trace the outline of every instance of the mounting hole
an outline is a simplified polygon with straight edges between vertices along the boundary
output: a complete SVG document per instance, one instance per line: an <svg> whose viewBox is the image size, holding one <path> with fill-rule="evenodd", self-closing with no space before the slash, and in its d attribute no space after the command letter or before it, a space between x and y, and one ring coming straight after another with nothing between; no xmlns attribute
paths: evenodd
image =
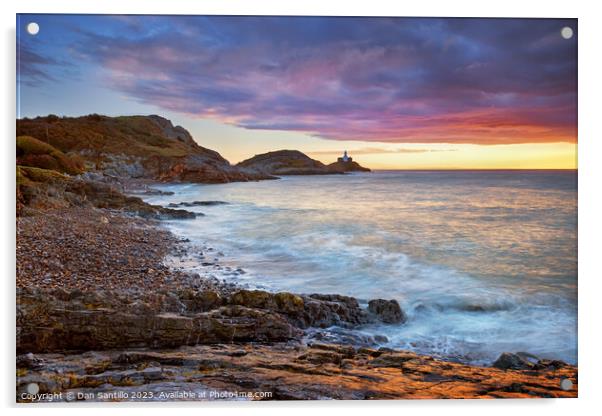
<svg viewBox="0 0 602 416"><path fill-rule="evenodd" d="M561 29L561 36L565 39L571 39L573 36L573 29L570 27L566 26Z"/></svg>
<svg viewBox="0 0 602 416"><path fill-rule="evenodd" d="M31 22L27 24L26 28L27 32L31 35L36 35L38 34L40 29L39 25L35 22Z"/></svg>
<svg viewBox="0 0 602 416"><path fill-rule="evenodd" d="M564 378L563 378L560 383L560 388L563 390L568 391L572 389L573 385L572 381L570 379Z"/></svg>
<svg viewBox="0 0 602 416"><path fill-rule="evenodd" d="M38 393L40 389L38 384L36 383L29 383L26 388L28 394L34 395L38 394Z"/></svg>

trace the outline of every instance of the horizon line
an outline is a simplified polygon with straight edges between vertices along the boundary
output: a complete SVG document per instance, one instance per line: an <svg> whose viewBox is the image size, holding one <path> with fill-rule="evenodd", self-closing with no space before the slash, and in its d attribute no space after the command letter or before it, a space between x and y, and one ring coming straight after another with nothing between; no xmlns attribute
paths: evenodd
<svg viewBox="0 0 602 416"><path fill-rule="evenodd" d="M406 169L402 168L401 169L393 168L371 168L372 171L578 171L578 168L410 168Z"/></svg>

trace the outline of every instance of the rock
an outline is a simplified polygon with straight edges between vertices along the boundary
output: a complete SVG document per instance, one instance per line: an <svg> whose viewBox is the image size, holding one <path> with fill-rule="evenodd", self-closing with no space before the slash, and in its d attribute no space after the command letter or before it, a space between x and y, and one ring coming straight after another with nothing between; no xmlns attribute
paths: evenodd
<svg viewBox="0 0 602 416"><path fill-rule="evenodd" d="M64 302L42 291L21 295L17 307L17 351L22 352L45 352L69 350L103 350L119 348L169 348L184 345L207 344L239 341L272 342L300 338L302 333L283 316L273 311L234 305L219 306L222 302L221 298L210 291L200 292L195 296L186 295L181 301L175 294L169 293L160 298L154 303L131 302L131 309L125 304L127 300L97 293L89 295L76 302L70 301ZM132 313L133 310L144 313Z"/></svg>
<svg viewBox="0 0 602 416"><path fill-rule="evenodd" d="M376 315L379 320L385 323L391 324L398 323L404 323L407 319L406 315L402 310L398 302L395 300L374 299L369 302L368 310L375 315Z"/></svg>
<svg viewBox="0 0 602 416"><path fill-rule="evenodd" d="M170 120L156 115L138 116L108 117L100 115L90 115L81 117L63 117L53 122L54 128L48 129L49 117L41 117L17 120L17 135L30 136L61 149L66 153L76 153L78 158L97 171L108 175L129 178L139 178L163 181L178 181L208 183L220 183L266 179L273 177L255 172L249 172L232 165L217 152L198 145L187 130L180 126L173 126Z"/></svg>
<svg viewBox="0 0 602 416"><path fill-rule="evenodd" d="M568 364L560 360L555 360L541 359L534 355L526 352L519 352L515 353L502 353L498 359L493 363L493 367L505 370L511 369L516 370L556 370L567 366Z"/></svg>
<svg viewBox="0 0 602 416"><path fill-rule="evenodd" d="M145 190L141 193L144 195L153 195L166 196L170 196L175 194L175 192L171 191L165 191L159 190L152 188Z"/></svg>
<svg viewBox="0 0 602 416"><path fill-rule="evenodd" d="M503 352L493 364L493 367L504 370L512 369L513 370L518 370L533 369L535 366L535 364L522 354Z"/></svg>
<svg viewBox="0 0 602 416"><path fill-rule="evenodd" d="M168 204L168 207L178 207L182 206L186 207L205 206L211 206L228 204L227 202L221 201L194 201L192 202L186 202L172 203Z"/></svg>
<svg viewBox="0 0 602 416"><path fill-rule="evenodd" d="M325 344L321 343L311 343L307 345L313 350L320 350L331 351L335 352L345 358L353 358L357 352L353 346L349 345Z"/></svg>
<svg viewBox="0 0 602 416"><path fill-rule="evenodd" d="M141 217L149 219L167 220L174 219L193 219L204 214L191 212L184 210L167 208L160 206L148 204L138 197L127 196L112 186L102 183L79 179L72 179L66 185L65 192L78 197L81 204L90 203L98 208L105 208L121 210L132 213Z"/></svg>
<svg viewBox="0 0 602 416"><path fill-rule="evenodd" d="M185 305L187 312L204 312L219 308L225 304L225 300L217 291L213 290L193 291L195 290L183 290L178 293L180 301Z"/></svg>
<svg viewBox="0 0 602 416"><path fill-rule="evenodd" d="M215 311L199 315L195 318L198 325L200 334L196 343L214 343L251 341L256 342L268 342L283 341L300 337L303 333L293 326L285 319L279 315L271 312L243 307L238 305L222 307Z"/></svg>
<svg viewBox="0 0 602 416"><path fill-rule="evenodd" d="M357 331L354 326L343 328L339 326L332 326L328 328L308 328L305 332L306 336L304 337L309 341L318 341L322 343L337 344L347 344L366 347L374 347L378 345L378 342L371 336Z"/></svg>
<svg viewBox="0 0 602 416"><path fill-rule="evenodd" d="M356 299L338 295L319 295L301 296L285 292L273 293L257 290L239 290L226 297L213 290L201 290L184 289L177 291L163 291L132 299L126 296L103 291L81 292L76 298L64 290L50 292L43 290L25 291L19 295L17 328L18 332L18 352L44 352L68 350L103 350L119 348L171 348L184 345L231 342L273 342L299 338L303 335L300 329L312 326L329 327L335 325L348 328L371 321L366 312L360 308Z"/></svg>
<svg viewBox="0 0 602 416"><path fill-rule="evenodd" d="M306 361L313 364L320 365L329 364L340 365L343 359L342 355L337 353L333 351L319 351L311 350L304 354L297 357L297 361Z"/></svg>
<svg viewBox="0 0 602 416"><path fill-rule="evenodd" d="M307 296L300 296L285 292L275 293L258 290L238 290L229 299L227 303L241 305L248 307L271 310L285 315L290 322L301 328L306 328L311 326L326 327L335 325L350 326L371 322L365 311L361 309L355 298L338 295L327 295L315 294Z"/></svg>
<svg viewBox="0 0 602 416"><path fill-rule="evenodd" d="M351 161L344 162L342 161L335 162L329 165L324 165L322 162L312 159L300 151L294 150L280 150L257 155L249 159L240 162L237 166L248 172L258 172L270 175L310 175L333 174L342 174L346 172L357 171L362 171L369 172L370 169L362 167L358 163Z"/></svg>
<svg viewBox="0 0 602 416"><path fill-rule="evenodd" d="M314 326L323 328L335 325L344 326L350 326L369 323L372 321L366 312L360 306L356 298L341 295L319 294L313 294L304 297L305 305L305 315L307 326Z"/></svg>
<svg viewBox="0 0 602 416"><path fill-rule="evenodd" d="M570 365L563 361L559 360L553 360L541 359L543 360L539 360L535 366L535 369L540 370L557 370L569 366L567 365Z"/></svg>
<svg viewBox="0 0 602 416"><path fill-rule="evenodd" d="M202 345L149 351L113 350L99 353L45 354L41 356L42 366L33 370L17 369L17 402L29 401L22 394L30 383L38 384L41 392L63 392L63 397L80 390L91 393L118 391L130 394L143 391L155 392L186 391L257 391L268 392L272 395L264 399L309 399L314 400L337 399L345 400L374 399L509 398L556 397L574 397L578 396L577 367L569 365L549 372L523 371L519 370L509 372L497 369L443 361L405 351L393 351L375 356L376 350L360 349L354 356L349 346L315 344L309 346L288 342L241 344L237 342L217 345ZM563 391L558 385L565 378L573 383L573 389ZM98 401L98 394L91 394L87 400ZM175 396L170 400L181 400L182 396Z"/></svg>
<svg viewBox="0 0 602 416"><path fill-rule="evenodd" d="M43 365L43 361L40 359L34 356L34 354L30 352L30 353L19 355L16 358L16 364L17 368L34 369L41 368Z"/></svg>
<svg viewBox="0 0 602 416"><path fill-rule="evenodd" d="M419 358L416 354L408 352L402 352L390 350L390 352L384 352L377 357L369 361L369 365L373 367L398 367L403 366L406 362Z"/></svg>
<svg viewBox="0 0 602 416"><path fill-rule="evenodd" d="M296 150L280 150L258 155L237 164L236 166L242 169L246 172L254 172L269 175L304 175L327 174L333 174L342 173L330 169L322 163L309 157L301 152Z"/></svg>
<svg viewBox="0 0 602 416"><path fill-rule="evenodd" d="M245 350L241 349L242 350L236 350L228 353L228 355L232 356L233 357L242 357L247 355L249 353Z"/></svg>
<svg viewBox="0 0 602 416"><path fill-rule="evenodd" d="M369 172L372 171L368 168L363 167L354 161L349 161L345 162L341 161L338 161L327 165L327 168L333 171L338 172L352 172L356 171L363 172Z"/></svg>

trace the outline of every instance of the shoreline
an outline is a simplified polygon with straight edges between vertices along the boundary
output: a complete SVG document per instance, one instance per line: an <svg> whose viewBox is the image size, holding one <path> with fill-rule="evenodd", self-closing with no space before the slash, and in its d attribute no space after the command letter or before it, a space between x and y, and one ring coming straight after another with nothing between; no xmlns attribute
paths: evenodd
<svg viewBox="0 0 602 416"><path fill-rule="evenodd" d="M193 366L184 358L177 360L172 355L200 354L212 363L191 382L198 390L209 387L222 391L242 386L236 379L224 380L223 370L240 371L241 383L255 383L256 387L268 386L277 394L270 399L368 398L555 397L575 397L577 393L577 367L556 361L542 360L531 362L526 358L513 355L506 361L507 369L456 363L410 352L365 345L329 344L333 340L308 339L307 332L318 334L333 324L346 328L352 334L356 326L379 318L359 307L355 299L338 295L300 295L249 290L238 285L184 272L165 266L166 256L190 256L191 246L161 226L160 221L137 219L121 212L95 208L69 208L56 215L50 214L19 218L17 224L17 301L18 315L17 402L25 386L34 381L47 393L84 391L97 394L104 390L139 389L143 386L167 388L175 383L174 374L199 370L197 361ZM45 252L44 261L33 262L50 270L43 274L24 259L32 254L33 245ZM49 320L61 325L60 331L41 336L37 324L48 325ZM85 260L94 247L105 250L104 256L97 257L94 272ZM67 268L53 260L75 257L76 261L68 267L69 277L55 272ZM333 392L333 386L346 374L356 381ZM569 391L560 390L560 378L570 378L575 387ZM88 367L72 365L77 357L97 369L91 378ZM121 357L129 353L149 356L134 363ZM280 361L277 367L266 367L265 359ZM146 340L145 327L153 330L152 339ZM115 319L129 321L121 330ZM41 276L49 281L29 280L32 275ZM190 342L191 331L196 331L197 342ZM459 371L472 376L457 377L451 374ZM53 313L39 315L38 306ZM50 341L60 335L65 342ZM322 380L308 383L306 377ZM493 384L485 387L491 377L495 377ZM277 372L279 383L271 378ZM372 378L381 380L376 386ZM270 397L252 397L263 400Z"/></svg>

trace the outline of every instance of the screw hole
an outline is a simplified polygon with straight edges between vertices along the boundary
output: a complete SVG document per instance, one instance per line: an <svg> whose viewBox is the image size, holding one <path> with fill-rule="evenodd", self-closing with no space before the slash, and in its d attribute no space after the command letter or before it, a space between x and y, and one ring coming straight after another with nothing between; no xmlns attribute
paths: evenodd
<svg viewBox="0 0 602 416"><path fill-rule="evenodd" d="M31 22L27 25L26 29L29 34L33 36L38 34L40 29L39 25L35 22Z"/></svg>
<svg viewBox="0 0 602 416"><path fill-rule="evenodd" d="M573 36L573 32L572 28L567 26L568 27L563 27L561 30L561 36L565 39L571 39Z"/></svg>

